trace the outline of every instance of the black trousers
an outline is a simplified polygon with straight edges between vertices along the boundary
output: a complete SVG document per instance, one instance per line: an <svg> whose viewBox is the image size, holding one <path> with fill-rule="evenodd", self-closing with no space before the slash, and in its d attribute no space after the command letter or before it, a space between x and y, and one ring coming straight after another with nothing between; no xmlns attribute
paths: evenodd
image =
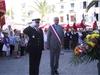
<svg viewBox="0 0 100 75"><path fill-rule="evenodd" d="M23 46L21 46L20 54L22 57L25 53L25 47Z"/></svg>
<svg viewBox="0 0 100 75"><path fill-rule="evenodd" d="M3 43L0 42L0 56L4 55L3 54L2 47L3 49Z"/></svg>
<svg viewBox="0 0 100 75"><path fill-rule="evenodd" d="M13 55L14 49L14 45L10 45L10 55Z"/></svg>
<svg viewBox="0 0 100 75"><path fill-rule="evenodd" d="M35 52L31 53L33 52L29 53L29 75L39 75L39 68L40 62L42 51L38 52Z"/></svg>

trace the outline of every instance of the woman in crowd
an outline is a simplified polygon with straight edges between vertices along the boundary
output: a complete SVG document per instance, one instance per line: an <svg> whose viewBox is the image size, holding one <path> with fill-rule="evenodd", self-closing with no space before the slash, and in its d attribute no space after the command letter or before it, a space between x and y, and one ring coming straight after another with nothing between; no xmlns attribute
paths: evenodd
<svg viewBox="0 0 100 75"><path fill-rule="evenodd" d="M74 50L74 49L78 44L78 34L74 29L72 30L70 36L71 34L71 49Z"/></svg>
<svg viewBox="0 0 100 75"><path fill-rule="evenodd" d="M13 31L11 31L9 36L10 42L10 55L12 56L14 51L15 43L15 37Z"/></svg>
<svg viewBox="0 0 100 75"><path fill-rule="evenodd" d="M15 44L14 53L16 58L19 58L20 56L20 52L19 54L20 50L19 52L20 48L20 33L17 29L15 32L15 36L14 34L15 38Z"/></svg>
<svg viewBox="0 0 100 75"><path fill-rule="evenodd" d="M25 53L26 44L25 41L25 37L23 33L21 33L20 36L20 54L22 57Z"/></svg>
<svg viewBox="0 0 100 75"><path fill-rule="evenodd" d="M4 42L2 50L5 56L9 56L10 54L10 40L8 36L8 34L9 33L5 32L4 33L3 44Z"/></svg>

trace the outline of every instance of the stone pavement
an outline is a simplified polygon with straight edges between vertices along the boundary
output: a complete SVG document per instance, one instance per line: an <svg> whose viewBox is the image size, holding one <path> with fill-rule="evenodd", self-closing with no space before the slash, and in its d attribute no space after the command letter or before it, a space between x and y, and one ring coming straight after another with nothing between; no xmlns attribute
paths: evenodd
<svg viewBox="0 0 100 75"><path fill-rule="evenodd" d="M60 62L59 71L60 75L98 75L97 72L97 68L96 66L97 62L89 63L90 64L86 64L76 65L78 66L71 65L70 61L72 53L70 52L65 52L63 56L62 54L60 57ZM7 57L0 58L0 75L28 75L28 55L27 55L25 56L24 56L18 59L15 59ZM47 51L43 51L41 62L40 67L40 75L50 75L50 68L49 64L50 66L49 55L49 51L45 50Z"/></svg>

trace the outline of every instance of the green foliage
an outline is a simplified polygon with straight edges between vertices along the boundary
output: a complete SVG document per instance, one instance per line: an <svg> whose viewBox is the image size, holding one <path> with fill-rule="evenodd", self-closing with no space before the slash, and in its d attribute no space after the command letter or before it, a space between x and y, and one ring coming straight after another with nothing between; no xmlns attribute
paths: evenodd
<svg viewBox="0 0 100 75"><path fill-rule="evenodd" d="M34 4L33 9L35 9L35 11L39 12L41 16L41 18L42 18L48 14L49 13L54 12L54 6L47 5L49 4L45 1L47 0L37 0L33 2L35 3Z"/></svg>
<svg viewBox="0 0 100 75"><path fill-rule="evenodd" d="M9 16L10 15L10 11L7 11L6 14L7 15Z"/></svg>

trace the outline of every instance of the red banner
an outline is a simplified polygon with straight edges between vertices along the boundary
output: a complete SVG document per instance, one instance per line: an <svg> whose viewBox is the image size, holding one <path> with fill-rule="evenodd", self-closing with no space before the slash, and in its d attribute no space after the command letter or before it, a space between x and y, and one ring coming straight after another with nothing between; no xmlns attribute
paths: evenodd
<svg viewBox="0 0 100 75"><path fill-rule="evenodd" d="M1 29L5 23L5 16L4 16L6 12L5 0L0 0L0 23Z"/></svg>
<svg viewBox="0 0 100 75"><path fill-rule="evenodd" d="M0 0L0 13L4 13L4 15L6 11L5 0Z"/></svg>
<svg viewBox="0 0 100 75"><path fill-rule="evenodd" d="M93 24L93 30L96 30L97 28L97 24L96 20Z"/></svg>
<svg viewBox="0 0 100 75"><path fill-rule="evenodd" d="M0 23L1 29L5 23L5 16L2 16L0 19Z"/></svg>

